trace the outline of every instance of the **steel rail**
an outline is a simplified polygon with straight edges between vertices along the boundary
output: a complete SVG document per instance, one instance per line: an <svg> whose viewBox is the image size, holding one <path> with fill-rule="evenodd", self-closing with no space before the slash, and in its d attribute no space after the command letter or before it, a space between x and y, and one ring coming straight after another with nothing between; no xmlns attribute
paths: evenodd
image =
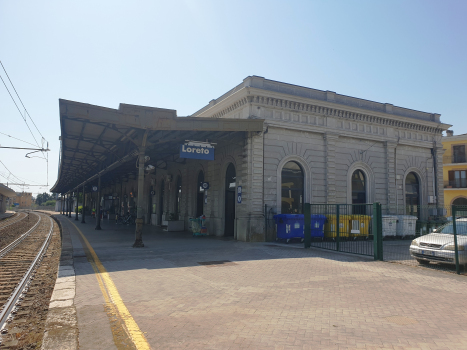
<svg viewBox="0 0 467 350"><path fill-rule="evenodd" d="M0 230L1 230L13 224L21 221L27 217L27 215L24 216L19 218L20 219L16 218L15 219L15 220L11 222L6 225L1 225L0 223ZM25 213L23 212L18 212L18 217L19 215L20 214Z"/></svg>
<svg viewBox="0 0 467 350"><path fill-rule="evenodd" d="M38 226L41 221L41 216L35 213L32 213L37 216L38 216L39 219L35 225L25 233L23 234L4 248L0 250L0 258L1 258L10 251L18 245L23 240Z"/></svg>
<svg viewBox="0 0 467 350"><path fill-rule="evenodd" d="M18 284L14 291L10 296L8 300L4 305L0 313L0 330L3 330L5 324L8 320L10 315L14 310L20 297L23 293L28 285L38 263L43 257L50 243L53 231L53 221L49 216L50 223L51 225L50 230L41 248L27 271L23 276L22 280Z"/></svg>

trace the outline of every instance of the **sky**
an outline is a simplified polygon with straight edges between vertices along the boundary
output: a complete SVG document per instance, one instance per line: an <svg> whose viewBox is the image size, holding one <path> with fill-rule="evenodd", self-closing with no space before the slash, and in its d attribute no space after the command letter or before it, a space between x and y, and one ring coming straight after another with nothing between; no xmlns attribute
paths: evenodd
<svg viewBox="0 0 467 350"><path fill-rule="evenodd" d="M20 110L16 108L5 86L0 81L0 145L4 147L33 147L29 144L42 144L41 136L49 143L48 166L45 158L25 158L28 151L0 148L0 182L35 184L44 186L10 186L16 190L37 193L47 192L56 182L59 162L60 134L58 98L115 108L121 103L176 109L179 116L188 116L240 83L246 76L257 75L270 79L399 106L431 113L440 113L442 122L453 125L454 135L467 132L467 0L400 0L246 1L174 1L16 1L0 0L0 60L32 119L26 118L32 134L23 119L24 110L0 65L0 75L15 98Z"/></svg>

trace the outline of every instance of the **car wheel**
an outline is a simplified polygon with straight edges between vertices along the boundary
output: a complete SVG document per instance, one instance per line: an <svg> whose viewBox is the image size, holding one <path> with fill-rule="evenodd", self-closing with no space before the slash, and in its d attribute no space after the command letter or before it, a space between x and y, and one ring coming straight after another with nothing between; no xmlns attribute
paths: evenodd
<svg viewBox="0 0 467 350"><path fill-rule="evenodd" d="M430 262L426 260L420 259L416 259L419 264L424 265L428 265Z"/></svg>

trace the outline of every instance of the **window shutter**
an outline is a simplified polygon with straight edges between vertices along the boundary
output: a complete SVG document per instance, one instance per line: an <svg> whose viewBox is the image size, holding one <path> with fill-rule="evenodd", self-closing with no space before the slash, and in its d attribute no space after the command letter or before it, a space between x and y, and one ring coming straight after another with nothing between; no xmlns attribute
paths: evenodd
<svg viewBox="0 0 467 350"><path fill-rule="evenodd" d="M449 181L450 183L454 181L454 171L450 171L448 172L449 176Z"/></svg>

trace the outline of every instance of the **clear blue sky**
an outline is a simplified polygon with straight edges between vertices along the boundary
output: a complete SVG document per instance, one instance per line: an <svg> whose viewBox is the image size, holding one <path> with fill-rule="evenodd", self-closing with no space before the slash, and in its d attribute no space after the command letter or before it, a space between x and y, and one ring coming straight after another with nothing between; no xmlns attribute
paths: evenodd
<svg viewBox="0 0 467 350"><path fill-rule="evenodd" d="M0 0L0 58L30 114L44 136L50 143L48 188L52 187L57 175L60 132L58 106L59 98L116 108L120 102L175 109L180 117L189 115L239 83L248 75L258 75L266 78L434 113L440 113L442 121L453 125L455 134L467 133L467 1L394 0L292 1L68 1L14 1ZM43 184L47 183L45 161L37 158L27 159L24 151L0 149L0 159L15 176ZM31 135L0 80L0 132L34 143ZM0 134L0 145L24 147L28 145ZM7 170L0 163L0 182L6 182ZM36 193L48 190L31 186L25 190ZM0 66L0 76L6 78Z"/></svg>

